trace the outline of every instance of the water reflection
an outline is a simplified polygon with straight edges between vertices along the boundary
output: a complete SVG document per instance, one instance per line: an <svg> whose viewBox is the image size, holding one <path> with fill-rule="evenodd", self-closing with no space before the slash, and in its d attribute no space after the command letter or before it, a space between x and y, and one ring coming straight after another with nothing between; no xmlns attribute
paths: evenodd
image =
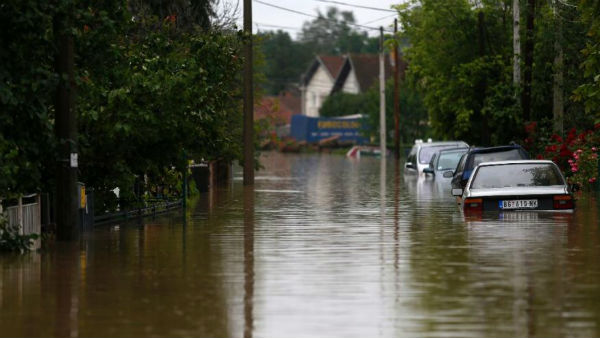
<svg viewBox="0 0 600 338"><path fill-rule="evenodd" d="M252 336L254 325L253 311L254 303L254 192L254 187L250 186L246 186L244 189L244 250L244 338L251 338Z"/></svg>
<svg viewBox="0 0 600 338"><path fill-rule="evenodd" d="M424 177L409 177L402 174L403 163L366 157L354 162L341 156L313 154L287 155L268 153L261 159L266 169L257 174L255 188L244 188L237 178L232 185L214 189L194 202L186 214L177 214L99 228L85 235L80 243L39 254L20 256L0 256L0 331L2 336L121 336L300 337L395 337L600 336L600 266L596 263L600 253L599 201L592 195L582 195L573 214L520 212L464 217L444 184Z"/></svg>

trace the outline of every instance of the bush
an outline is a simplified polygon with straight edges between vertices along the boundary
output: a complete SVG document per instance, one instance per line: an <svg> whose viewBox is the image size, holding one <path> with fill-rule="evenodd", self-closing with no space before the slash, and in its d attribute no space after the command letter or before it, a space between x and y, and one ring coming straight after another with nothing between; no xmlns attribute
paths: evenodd
<svg viewBox="0 0 600 338"><path fill-rule="evenodd" d="M600 147L600 124L596 124L594 130L588 130L579 132L574 128L570 129L564 138L556 134L551 134L547 128L541 127L535 122L526 125L527 136L524 143L527 149L534 158L541 159L550 159L558 165L564 173L570 183L577 183L583 190L588 190L597 184L598 176L598 150Z"/></svg>
<svg viewBox="0 0 600 338"><path fill-rule="evenodd" d="M33 241L40 237L36 234L24 235L19 235L19 226L10 226L7 219L4 216L0 215L0 252L18 252L23 253L30 250L33 244Z"/></svg>

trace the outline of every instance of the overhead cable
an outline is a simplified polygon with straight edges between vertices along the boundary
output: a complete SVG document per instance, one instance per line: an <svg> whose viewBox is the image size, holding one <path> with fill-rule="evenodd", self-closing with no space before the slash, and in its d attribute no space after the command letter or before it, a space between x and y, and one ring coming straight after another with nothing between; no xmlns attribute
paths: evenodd
<svg viewBox="0 0 600 338"><path fill-rule="evenodd" d="M392 12L396 13L396 11L395 10L379 8L372 7L368 6L353 4L343 2L339 1L329 0L314 0L320 2L336 4L346 6L360 8L372 10L388 12Z"/></svg>
<svg viewBox="0 0 600 338"><path fill-rule="evenodd" d="M252 0L255 2L271 7L290 12L314 18L328 20L326 21L334 22L334 21L322 16L319 16L306 13L302 12L292 9L276 5L266 2L259 0ZM358 24L353 23L345 22L347 25L356 27L369 30L379 30L379 28L375 27L366 26ZM390 32L392 31L386 30L383 31Z"/></svg>

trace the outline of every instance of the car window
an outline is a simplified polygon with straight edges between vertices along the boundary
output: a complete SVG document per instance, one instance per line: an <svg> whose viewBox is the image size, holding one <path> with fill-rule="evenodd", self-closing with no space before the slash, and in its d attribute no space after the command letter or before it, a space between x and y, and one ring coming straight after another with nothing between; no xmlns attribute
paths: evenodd
<svg viewBox="0 0 600 338"><path fill-rule="evenodd" d="M425 164L429 163L433 155L441 149L446 148L453 148L457 146L451 144L449 145L430 146L422 147L418 155L419 163L424 164Z"/></svg>
<svg viewBox="0 0 600 338"><path fill-rule="evenodd" d="M472 162L467 166L470 168L474 168L478 165L485 162L499 161L512 160L516 160L523 159L523 154L517 148L503 151L486 153L477 153L473 154L472 158Z"/></svg>
<svg viewBox="0 0 600 338"><path fill-rule="evenodd" d="M513 164L486 166L480 167L472 181L471 185L471 189L501 188L510 187L522 187L543 186L564 185L564 181L555 165L551 164L533 164Z"/></svg>
<svg viewBox="0 0 600 338"><path fill-rule="evenodd" d="M455 170L462 156L467 150L466 150L444 152L440 153L439 158L437 164L436 170Z"/></svg>
<svg viewBox="0 0 600 338"><path fill-rule="evenodd" d="M410 162L416 165L416 160L417 146L413 146L413 147L410 152L408 156L407 157L407 162Z"/></svg>
<svg viewBox="0 0 600 338"><path fill-rule="evenodd" d="M434 153L434 154L431 159L429 163L429 168L435 169L433 168L435 168L435 164L437 161L437 157L438 153Z"/></svg>
<svg viewBox="0 0 600 338"><path fill-rule="evenodd" d="M456 167L455 173L458 172L462 172L464 169L464 165L465 167L466 160L468 156L468 153L464 153L466 154L462 155L457 166Z"/></svg>

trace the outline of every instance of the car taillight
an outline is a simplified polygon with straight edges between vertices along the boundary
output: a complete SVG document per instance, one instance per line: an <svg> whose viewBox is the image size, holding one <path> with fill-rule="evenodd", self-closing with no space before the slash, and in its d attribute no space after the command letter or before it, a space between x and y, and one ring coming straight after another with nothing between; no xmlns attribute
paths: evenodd
<svg viewBox="0 0 600 338"><path fill-rule="evenodd" d="M573 209L574 205L572 197L569 195L555 195L553 198L553 205L554 209Z"/></svg>
<svg viewBox="0 0 600 338"><path fill-rule="evenodd" d="M466 198L464 202L464 210L467 211L482 211L483 209L483 202L481 198Z"/></svg>

